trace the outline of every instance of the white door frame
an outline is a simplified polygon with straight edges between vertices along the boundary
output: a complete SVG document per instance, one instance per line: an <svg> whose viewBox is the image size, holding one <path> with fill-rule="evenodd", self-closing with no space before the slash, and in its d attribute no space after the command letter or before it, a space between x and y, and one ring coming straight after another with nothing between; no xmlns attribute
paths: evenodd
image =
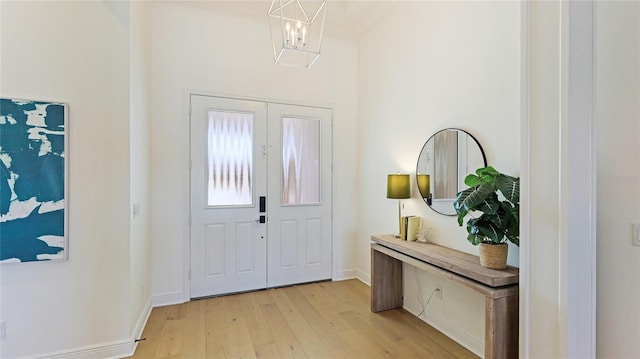
<svg viewBox="0 0 640 359"><path fill-rule="evenodd" d="M595 3L591 1L577 2L547 2L523 1L521 5L522 34L521 101L521 160L522 194L520 262L520 358L540 357L540 343L546 343L549 353L556 357L596 357L596 179L597 173L594 137L595 71ZM558 193L558 198L549 200L547 208L553 208L552 220L557 224L553 238L544 238L531 222L531 217L540 218L544 209L531 205L532 197L544 192L544 176L557 175L554 179L557 185L547 189ZM557 157L546 163L532 157L543 149L545 141L543 137L551 138L558 146L554 150ZM550 244L546 257L542 256L542 245ZM558 30L550 35L545 30L552 26ZM539 311L549 309L542 320ZM556 115L544 116L555 105L551 112ZM543 272L545 261L550 268ZM544 298L552 302L543 304ZM542 327L549 323L548 331ZM534 47L539 53L532 53Z"/></svg>
<svg viewBox="0 0 640 359"><path fill-rule="evenodd" d="M334 112L333 104L314 104L257 97L225 93L211 92L187 89L183 92L183 105L184 111L183 115L189 125L188 136L189 151L186 160L186 180L187 185L185 195L189 199L187 208L191 209L191 203L190 199L191 187L190 175L191 171L191 141L190 137L191 131L191 123L190 119L191 113L191 108L190 99L192 95L206 96L224 98L238 100L259 101L267 103L302 106L329 109ZM191 259L190 240L191 236L190 229L190 213L187 213L183 221L185 224L183 246L183 286L182 293L177 293L172 297L176 300L168 299L165 302L185 303L191 301L190 276ZM335 248L333 228L333 200L331 206L331 217L332 227L330 232L332 249L331 254L331 263L332 271L331 276L333 279L335 275L333 247ZM331 123L331 145L333 148L333 120ZM330 177L332 184L331 189L333 198L333 169ZM334 161L332 149L330 161L332 170Z"/></svg>

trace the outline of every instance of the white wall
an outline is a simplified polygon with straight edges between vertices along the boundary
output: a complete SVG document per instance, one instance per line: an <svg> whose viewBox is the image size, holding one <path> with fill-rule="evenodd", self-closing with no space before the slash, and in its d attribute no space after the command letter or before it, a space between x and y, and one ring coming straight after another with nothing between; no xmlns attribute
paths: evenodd
<svg viewBox="0 0 640 359"><path fill-rule="evenodd" d="M185 95L187 90L218 95L229 95L239 97L283 101L299 104L328 106L333 108L333 165L333 231L334 279L354 276L356 267L353 243L356 233L356 66L356 46L354 42L325 38L321 57L309 70L297 69L273 64L271 41L266 17L260 21L227 15L200 8L194 8L168 3L153 4L152 21L152 104L151 137L152 157L151 188L153 252L153 291L154 305L180 302L188 299L188 282L184 279L190 256L185 246L188 242L189 184L189 118L187 112L188 99Z"/></svg>
<svg viewBox="0 0 640 359"><path fill-rule="evenodd" d="M397 202L385 198L386 175L399 171L411 174L415 183L415 168L419 153L426 140L438 130L449 127L462 128L474 135L483 147L489 164L508 174L519 176L520 146L520 4L515 2L406 2L400 4L358 42L358 165L359 187L357 252L359 269L367 276L370 270L369 238L372 234L391 233L397 228ZM423 317L475 351L482 352L484 299L450 283L443 283L443 302L430 302ZM405 214L419 215L433 228L432 241L464 252L477 253L477 249L467 242L465 228L458 226L455 217L441 216L425 206L414 184L413 198L405 201ZM417 297L418 287L413 269L405 271L405 307L416 314L422 309ZM428 274L417 271L422 292L423 304L432 292L434 281ZM510 246L509 263L517 265L519 255L517 247Z"/></svg>
<svg viewBox="0 0 640 359"><path fill-rule="evenodd" d="M631 246L631 223L640 223L640 121L640 6L638 2L597 2L596 11L596 104L596 135L598 174L597 219L597 358L640 358L640 342L637 337L640 332L640 248Z"/></svg>
<svg viewBox="0 0 640 359"><path fill-rule="evenodd" d="M2 340L1 357L9 358L72 350L82 347L115 346L128 340L130 335L129 256L130 223L129 218L130 189L129 56L129 4L113 2L2 2L1 6L1 47L2 55L0 92L2 96L68 102L70 111L70 147L69 244L69 260L61 262L2 264L1 315L7 326L7 338Z"/></svg>

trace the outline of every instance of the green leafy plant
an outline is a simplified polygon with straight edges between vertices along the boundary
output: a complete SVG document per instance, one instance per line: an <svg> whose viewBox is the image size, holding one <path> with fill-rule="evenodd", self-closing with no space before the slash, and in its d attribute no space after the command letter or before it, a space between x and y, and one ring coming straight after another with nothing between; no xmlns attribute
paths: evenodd
<svg viewBox="0 0 640 359"><path fill-rule="evenodd" d="M469 188L458 193L454 205L457 215L458 224L462 227L464 219L467 215L471 216L466 225L468 234L467 239L474 245L485 243L496 244L505 243L507 240L519 246L519 197L520 179L497 172L491 165L477 170L475 174L468 175L465 179L465 183Z"/></svg>

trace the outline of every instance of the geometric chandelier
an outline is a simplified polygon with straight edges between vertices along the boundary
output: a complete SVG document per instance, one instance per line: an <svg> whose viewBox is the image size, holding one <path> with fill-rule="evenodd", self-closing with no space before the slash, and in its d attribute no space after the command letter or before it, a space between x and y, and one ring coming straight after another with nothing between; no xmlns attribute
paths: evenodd
<svg viewBox="0 0 640 359"><path fill-rule="evenodd" d="M326 1L273 0L268 13L275 63L302 68L309 68L318 58L320 54L326 9Z"/></svg>

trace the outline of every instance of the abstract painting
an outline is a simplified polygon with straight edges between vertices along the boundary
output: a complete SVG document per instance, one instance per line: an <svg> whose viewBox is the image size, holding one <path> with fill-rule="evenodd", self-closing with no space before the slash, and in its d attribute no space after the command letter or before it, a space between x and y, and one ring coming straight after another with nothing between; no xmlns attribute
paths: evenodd
<svg viewBox="0 0 640 359"><path fill-rule="evenodd" d="M67 105L62 103L0 98L0 262L23 262L53 260L63 260L67 258L67 219L66 215L67 187L67 132L68 126Z"/></svg>

